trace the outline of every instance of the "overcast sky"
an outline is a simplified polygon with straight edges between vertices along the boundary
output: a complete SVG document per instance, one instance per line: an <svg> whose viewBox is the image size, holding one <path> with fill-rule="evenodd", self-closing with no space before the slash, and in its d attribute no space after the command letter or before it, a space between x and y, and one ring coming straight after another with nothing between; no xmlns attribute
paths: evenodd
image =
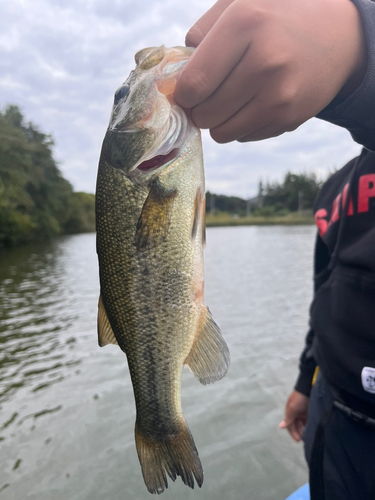
<svg viewBox="0 0 375 500"><path fill-rule="evenodd" d="M27 120L32 120L44 132L52 134L55 140L55 156L65 177L69 179L76 190L94 192L97 166L101 145L107 125L113 100L113 93L125 79L134 66L134 54L144 47L162 45L168 46L183 45L186 31L214 2L210 0L106 0L0 0L0 108L12 102L19 105ZM258 143L217 145L206 132L202 133L206 172L206 187L213 192L246 197L255 196L259 180L281 180L287 171L298 172L315 171L322 179L332 168L338 168L361 150L354 142L347 131L314 118L294 132Z"/></svg>

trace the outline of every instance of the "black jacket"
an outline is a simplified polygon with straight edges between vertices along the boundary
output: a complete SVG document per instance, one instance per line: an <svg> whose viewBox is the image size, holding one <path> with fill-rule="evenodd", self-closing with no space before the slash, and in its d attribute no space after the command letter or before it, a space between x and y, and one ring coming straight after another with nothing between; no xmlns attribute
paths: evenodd
<svg viewBox="0 0 375 500"><path fill-rule="evenodd" d="M315 203L314 210L318 233L315 252L315 269L314 273L315 291L310 311L310 329L306 338L306 344L300 360L300 372L295 389L304 394L309 395L316 364L320 366L328 382L350 398L358 399L375 406L375 152L375 72L375 3L368 0L353 0L360 11L365 31L368 49L368 68L362 84L344 103L336 99L317 116L322 119L347 128L355 140L365 147L360 156L352 160L328 180L321 190Z"/></svg>

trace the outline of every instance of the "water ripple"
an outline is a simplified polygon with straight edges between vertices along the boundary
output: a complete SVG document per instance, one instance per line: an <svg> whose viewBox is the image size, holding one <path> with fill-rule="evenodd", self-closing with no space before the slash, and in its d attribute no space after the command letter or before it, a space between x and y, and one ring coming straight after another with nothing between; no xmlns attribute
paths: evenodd
<svg viewBox="0 0 375 500"><path fill-rule="evenodd" d="M85 309L79 310L82 291L78 285L77 275L81 274L80 278L84 284L85 262L76 262L71 266L69 250L74 250L74 238L63 238L55 241L7 251L2 249L0 257L0 404L9 410L0 416L0 426L3 441L6 436L6 432L17 420L19 425L32 416L34 418L60 410L63 405L58 405L52 409L49 401L40 396L74 374L75 369L81 362L81 356L76 352L77 336L74 328L81 314L85 314ZM17 407L22 400L21 408L8 414L13 405ZM36 411L27 416L24 412L31 407ZM93 235L88 235L91 248L94 241ZM92 251L92 262L95 263L96 257ZM85 260L85 252L81 257Z"/></svg>
<svg viewBox="0 0 375 500"><path fill-rule="evenodd" d="M97 347L96 316L99 289L95 234L61 238L52 242L0 252L0 464L0 500L58 500L147 499L134 444L135 406L125 356L117 346L107 346L101 350ZM207 247L205 256L206 300L231 349L231 367L226 377L214 386L202 387L186 369L183 378L182 401L184 412L195 439L205 471L205 483L202 489L190 491L178 481L164 494L163 500L215 500L221 498L240 500L250 497L259 500L283 499L307 479L302 453L278 427L286 397L294 382L299 354L307 324L308 305L311 295L313 228L239 227L235 228L210 228L207 232Z"/></svg>

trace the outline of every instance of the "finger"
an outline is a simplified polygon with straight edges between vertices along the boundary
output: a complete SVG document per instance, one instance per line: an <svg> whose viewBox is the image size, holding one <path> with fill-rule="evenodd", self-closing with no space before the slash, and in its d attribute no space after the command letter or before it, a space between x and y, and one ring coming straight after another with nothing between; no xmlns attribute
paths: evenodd
<svg viewBox="0 0 375 500"><path fill-rule="evenodd" d="M185 43L187 47L197 47L210 30L217 20L225 10L234 0L219 0L191 27L187 34L185 39Z"/></svg>
<svg viewBox="0 0 375 500"><path fill-rule="evenodd" d="M273 129L272 121L272 117L269 117L260 104L254 98L244 106L233 116L221 125L210 130L211 137L218 143L225 143L244 138L248 136L259 137L263 137L266 128Z"/></svg>
<svg viewBox="0 0 375 500"><path fill-rule="evenodd" d="M255 132L239 139L236 140L241 143L249 142L253 142L267 139L279 136L286 132L284 131L286 130L281 130L277 128L270 126L266 126Z"/></svg>
<svg viewBox="0 0 375 500"><path fill-rule="evenodd" d="M192 109L192 119L196 126L200 128L213 128L222 124L234 115L253 98L256 91L261 85L259 81L259 75L254 75L251 69L251 57L247 51L242 58L237 66L231 72L219 87L203 102L199 104Z"/></svg>
<svg viewBox="0 0 375 500"><path fill-rule="evenodd" d="M293 421L291 422L286 419L286 420L281 421L279 424L279 428L283 429L287 429L287 430L293 439L297 442L301 441L303 427L301 427L299 422L297 421Z"/></svg>
<svg viewBox="0 0 375 500"><path fill-rule="evenodd" d="M296 442L300 442L301 438L301 436L297 429L296 428L294 422L287 427L287 429L290 435Z"/></svg>
<svg viewBox="0 0 375 500"><path fill-rule="evenodd" d="M296 422L296 429L299 434L300 438L302 438L303 432L306 424L306 420L304 419L299 418Z"/></svg>
<svg viewBox="0 0 375 500"><path fill-rule="evenodd" d="M248 29L245 29L244 23L239 22L238 13L229 6L215 24L200 44L187 63L177 82L174 96L177 103L186 108L192 108L205 100L217 89L227 76L238 63L247 49L249 44L248 37L249 39ZM243 25L242 29L238 29L238 24ZM233 32L237 32L237 36L233 38Z"/></svg>

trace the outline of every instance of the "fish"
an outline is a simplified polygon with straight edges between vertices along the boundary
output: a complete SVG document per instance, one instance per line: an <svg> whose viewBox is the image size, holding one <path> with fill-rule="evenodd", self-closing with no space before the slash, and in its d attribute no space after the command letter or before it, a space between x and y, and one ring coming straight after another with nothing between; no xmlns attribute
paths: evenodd
<svg viewBox="0 0 375 500"><path fill-rule="evenodd" d="M143 49L135 55L136 67L116 92L109 125L104 138L99 162L96 192L96 222L100 285L98 312L98 345L117 344L126 355L134 393L136 410L135 442L145 484L151 494L161 494L168 486L167 475L174 481L179 476L186 485L193 488L195 483L201 488L203 481L203 470L193 438L182 412L181 403L181 381L183 366L187 365L202 385L215 382L226 374L230 360L228 347L204 300L203 250L205 245L205 183L200 130L192 122L187 111L175 103L173 93L178 78L192 52L191 48L162 46Z"/></svg>

